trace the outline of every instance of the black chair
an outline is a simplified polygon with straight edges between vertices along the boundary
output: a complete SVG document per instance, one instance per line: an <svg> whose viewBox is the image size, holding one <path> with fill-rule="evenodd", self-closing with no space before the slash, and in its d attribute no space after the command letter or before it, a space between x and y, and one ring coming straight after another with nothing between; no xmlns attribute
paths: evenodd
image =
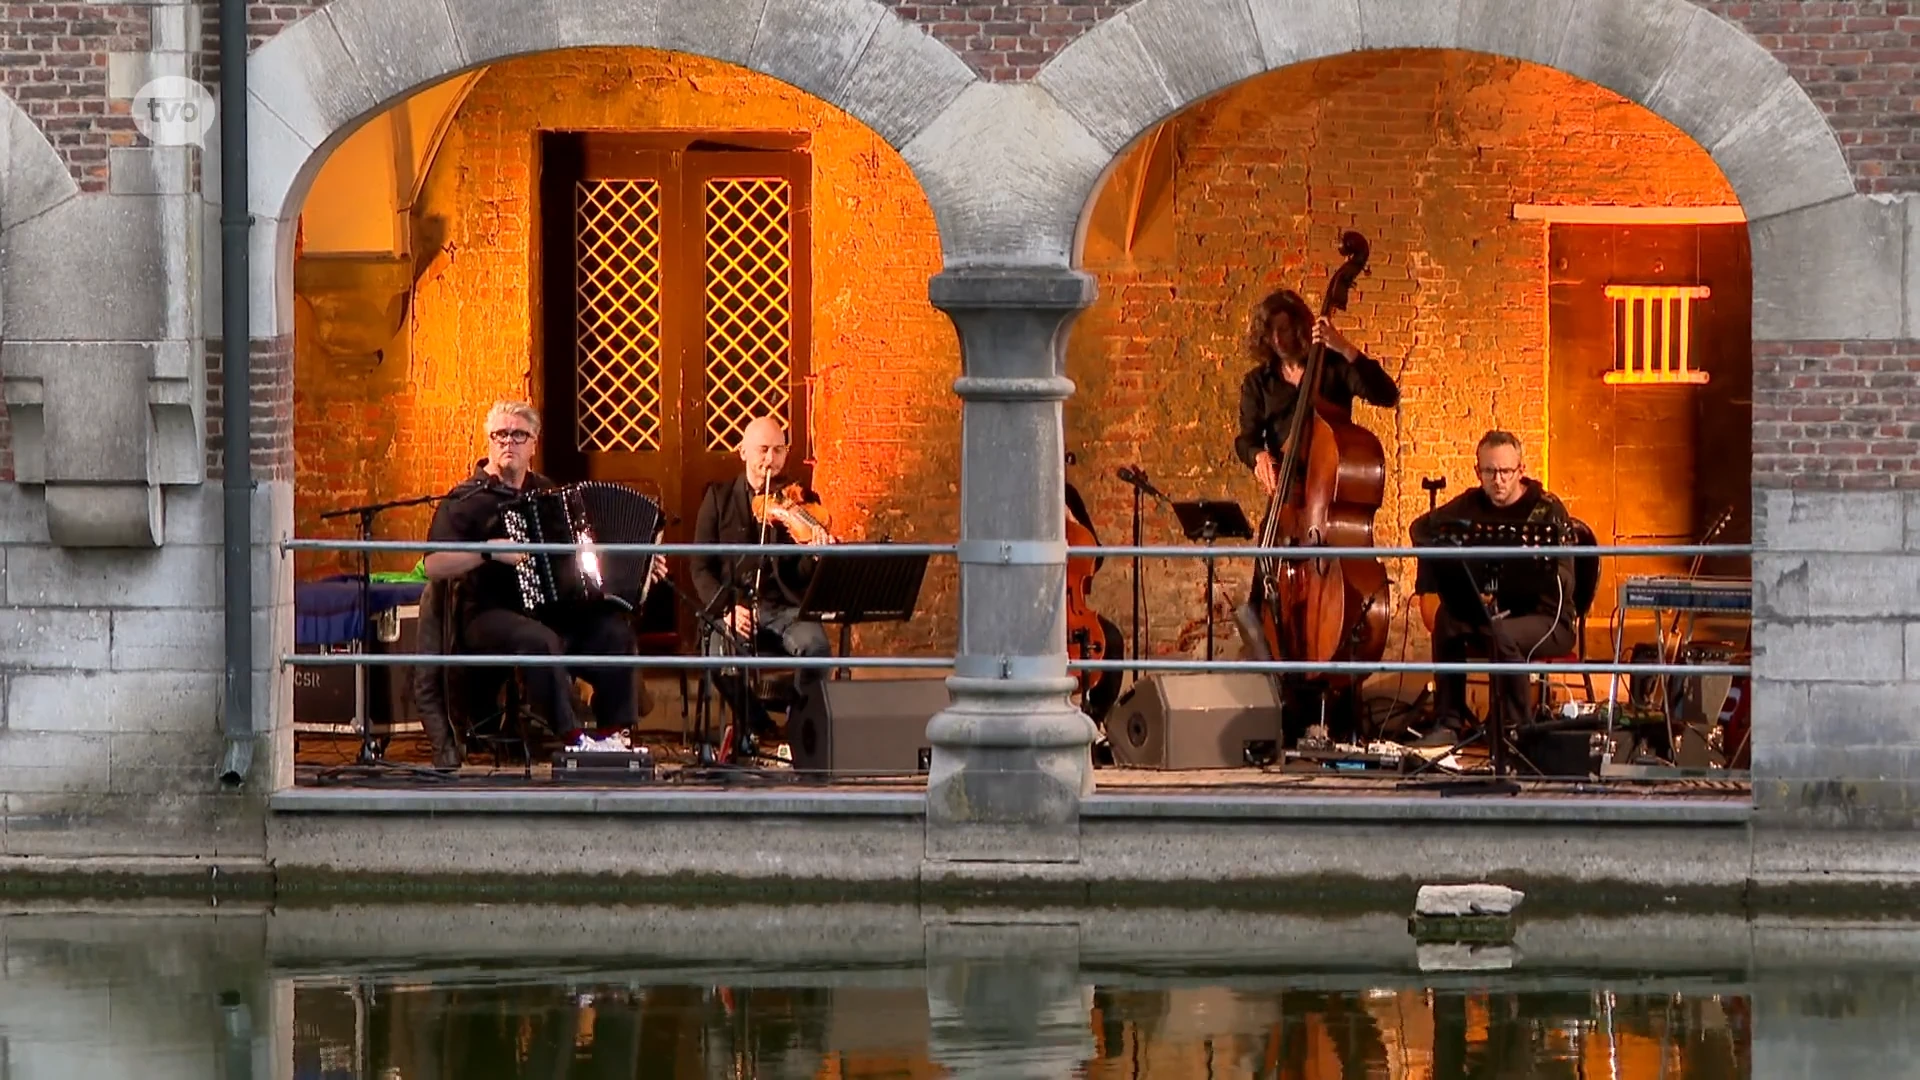
<svg viewBox="0 0 1920 1080"><path fill-rule="evenodd" d="M517 673L513 668L461 666L423 666L415 671L415 695L424 726L443 722L463 761L480 748L488 750L496 767L502 764L502 750L517 746L522 762L532 767L532 737ZM420 651L448 655L464 652L459 637L462 587L458 581L430 582L420 600Z"/></svg>
<svg viewBox="0 0 1920 1080"><path fill-rule="evenodd" d="M679 611L673 582L669 579L656 583L649 592L645 604L632 618L637 654L644 656L677 656L686 654L680 626ZM681 704L682 723L688 719L691 699L687 667L676 668ZM644 679L644 669L636 669L636 680Z"/></svg>
<svg viewBox="0 0 1920 1080"><path fill-rule="evenodd" d="M774 712L784 717L799 703L795 684L798 668L758 667L749 669L735 669L735 677L745 679L752 699L749 708L759 710L770 723ZM716 704L733 714L739 704L732 694L722 693L718 680L725 668L707 668L702 670L695 713L699 729L704 732L713 730L710 724ZM756 632L753 653L761 657L784 656L784 645L779 634L763 629ZM736 731L735 745L743 743Z"/></svg>

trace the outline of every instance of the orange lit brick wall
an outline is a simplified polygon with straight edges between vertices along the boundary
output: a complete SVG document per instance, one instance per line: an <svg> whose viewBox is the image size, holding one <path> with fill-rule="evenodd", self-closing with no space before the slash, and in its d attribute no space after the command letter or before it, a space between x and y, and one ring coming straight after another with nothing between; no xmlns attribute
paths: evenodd
<svg viewBox="0 0 1920 1080"><path fill-rule="evenodd" d="M607 49L531 57L492 67L462 105L415 214L417 280L401 342L383 358L323 359L303 337L298 383L299 525L303 535L340 534L344 522L322 531L315 516L324 507L444 490L468 473L483 449L478 428L487 405L500 396L527 397L533 296L530 289L535 131L699 129L805 131L813 158L813 337L815 487L823 494L838 533L853 538L886 534L899 541L949 541L957 535L959 411L950 387L961 366L952 324L927 302L927 281L941 266L932 210L904 161L875 134L837 109L775 80L720 63L664 53ZM955 589L952 561L935 560L922 595L922 618L905 631L890 632L886 647L951 650ZM404 511L381 517L390 535L424 535L428 512Z"/></svg>
<svg viewBox="0 0 1920 1080"><path fill-rule="evenodd" d="M1360 404L1355 418L1380 436L1387 455L1388 499L1377 520L1377 544L1403 544L1407 522L1427 507L1421 477L1448 476L1450 498L1470 480L1472 444L1495 425L1520 434L1536 476L1541 465L1545 417L1545 225L1512 220L1514 204L1721 205L1736 201L1706 152L1648 111L1546 68L1458 53L1370 53L1278 72L1225 92L1174 119L1170 239L1150 254L1127 254L1100 224L1125 219L1124 206L1098 206L1084 264L1100 279L1101 299L1078 323L1069 346L1069 372L1080 392L1067 406L1068 442L1083 464L1070 472L1090 502L1105 542L1123 542L1130 526L1131 490L1112 476L1115 467L1138 462L1173 499L1233 497L1256 519L1265 499L1233 452L1239 382L1253 364L1243 348L1248 312L1274 286L1293 286L1319 305L1343 229L1358 229L1372 240L1372 263L1340 325L1399 380L1404 398L1398 413ZM1170 652L1183 623L1204 616L1202 564L1147 563L1153 647ZM1131 606L1128 567L1110 563L1096 580L1093 604L1125 627ZM1181 543L1171 511L1148 504L1146 542ZM1219 567L1235 598L1244 598L1249 566L1238 560ZM1396 640L1407 625L1404 586L1395 606ZM1123 183L1112 183L1100 198L1127 199ZM1204 634L1192 634L1187 652L1204 652ZM1410 583L1411 566L1389 571Z"/></svg>

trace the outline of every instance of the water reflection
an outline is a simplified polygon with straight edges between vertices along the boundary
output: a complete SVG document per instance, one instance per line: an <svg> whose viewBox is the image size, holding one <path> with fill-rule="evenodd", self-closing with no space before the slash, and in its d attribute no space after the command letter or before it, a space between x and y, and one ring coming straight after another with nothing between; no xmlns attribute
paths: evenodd
<svg viewBox="0 0 1920 1080"><path fill-rule="evenodd" d="M1303 990L1280 987L1064 985L1029 978L1034 967L974 958L929 969L920 985L881 974L874 985L803 985L808 979L762 973L717 985L660 986L587 975L518 979L304 981L294 990L294 1076L298 1080L627 1080L657 1077L919 1078L970 1075L1111 1078L1272 1078L1276 1080L1449 1080L1453 1078L1540 1078L1544 1080L1728 1080L1752 1075L1750 1009L1744 995L1631 991L1497 991L1413 986L1367 990Z"/></svg>

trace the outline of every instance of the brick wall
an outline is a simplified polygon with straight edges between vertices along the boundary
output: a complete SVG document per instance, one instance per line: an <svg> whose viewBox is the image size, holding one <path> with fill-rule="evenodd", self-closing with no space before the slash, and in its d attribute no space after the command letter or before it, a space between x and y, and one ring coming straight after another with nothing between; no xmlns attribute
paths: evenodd
<svg viewBox="0 0 1920 1080"><path fill-rule="evenodd" d="M1111 201L1129 197L1124 182L1110 184L1095 211L1085 264L1100 278L1102 298L1078 323L1069 346L1069 373L1081 390L1067 406L1068 442L1083 464L1074 474L1108 543L1125 540L1131 517L1131 491L1111 475L1116 466L1138 462L1172 498L1233 498L1255 513L1265 500L1232 451L1239 382L1252 364L1244 349L1247 312L1279 283L1299 288L1317 305L1334 264L1339 231L1356 228L1372 240L1373 261L1340 325L1399 380L1404 398L1398 413L1358 404L1355 417L1380 437L1387 455L1388 498L1376 522L1379 544L1402 543L1407 522L1427 507L1421 476L1448 476L1455 495L1470 472L1473 441L1487 428L1504 427L1520 435L1537 470L1545 432L1545 226L1511 219L1513 204L1719 205L1734 201L1724 179L1696 144L1643 108L1543 67L1458 53L1404 52L1347 57L1275 73L1232 89L1176 118L1168 132L1175 160L1169 237L1127 255L1104 225L1126 217ZM1148 567L1149 609L1162 614L1152 633L1158 649L1175 649L1183 621L1204 616L1203 566L1155 563ZM1111 566L1096 579L1094 606L1110 615L1130 612L1129 573ZM1181 543L1170 511L1148 508L1146 542ZM1247 567L1238 561L1220 566L1235 595L1245 592ZM1204 637L1188 635L1189 652L1204 652ZM1389 570L1410 582L1410 567Z"/></svg>
<svg viewBox="0 0 1920 1080"><path fill-rule="evenodd" d="M917 0L881 0L907 21L919 24L953 50L986 79L998 82L1031 80L1050 59L1088 29L1131 5L1132 0L1099 0L1090 3L1072 0L1038 3L1027 0L974 0L970 2L921 2Z"/></svg>
<svg viewBox="0 0 1920 1080"><path fill-rule="evenodd" d="M1920 6L1904 0L1696 0L1702 7L1737 24L1776 55L1828 115L1863 191L1879 193L1920 191L1920 128L1912 121L1920 99Z"/></svg>
<svg viewBox="0 0 1920 1080"><path fill-rule="evenodd" d="M957 340L949 321L927 302L927 281L939 268L938 237L931 210L905 162L872 132L834 108L769 78L697 58L633 50L594 50L525 58L493 67L463 103L416 210L419 272L406 327L384 356L329 357L314 345L314 309L297 305L297 529L302 536L340 535L343 522L319 523L317 513L344 505L445 490L467 474L482 451L478 422L498 396L527 397L535 290L530 286L535 130L651 130L697 128L807 132L813 169L813 340L815 480L841 535L891 535L894 540L951 540L957 533L959 417L950 385L960 370ZM924 617L887 647L951 650L955 582L951 561L934 563L923 594ZM385 536L424 535L430 514L425 511L381 516Z"/></svg>
<svg viewBox="0 0 1920 1080"><path fill-rule="evenodd" d="M1920 351L1912 342L1803 342L1755 344L1755 485L1762 488L1887 489L1920 489L1920 391L1914 375L1920 371Z"/></svg>
<svg viewBox="0 0 1920 1080"><path fill-rule="evenodd" d="M1920 147L1906 118L1913 112L1920 17L1907 0L1849 0L1845 3L1804 0L1696 0L1701 6L1742 27L1779 56L1827 111L1866 191L1920 190ZM149 6L81 3L0 5L0 85L38 120L84 183L104 187L105 149L114 138L132 138L124 107L106 102L106 53L146 49ZM1128 6L1127 0L1040 3L1018 0L931 3L914 0L883 0L953 48L986 77L999 81L1026 80L1079 34ZM255 46L322 5L307 0L297 3L252 3L248 10L249 38Z"/></svg>
<svg viewBox="0 0 1920 1080"><path fill-rule="evenodd" d="M83 191L106 190L109 146L132 145L137 137L125 102L108 102L106 55L111 52L142 52L151 46L151 5L63 2L0 5L0 88L34 120L72 170Z"/></svg>
<svg viewBox="0 0 1920 1080"><path fill-rule="evenodd" d="M293 343L290 338L252 341L250 364L251 397L249 426L251 467L255 481L291 480L294 468L293 444L294 382ZM224 477L225 445L222 416L224 355L223 341L214 338L206 343L207 383L208 477L216 481Z"/></svg>
<svg viewBox="0 0 1920 1080"><path fill-rule="evenodd" d="M1700 6L1741 27L1780 58L1828 113L1865 192L1920 191L1920 143L1910 119L1917 103L1915 71L1920 70L1920 11L1908 0L1695 0ZM1000 82L1026 80L1078 35L1131 4L1129 0L1034 2L1030 0L972 0L968 2L884 1L904 18L925 27L986 77ZM255 4L249 9L250 32L264 37L315 7L311 4Z"/></svg>

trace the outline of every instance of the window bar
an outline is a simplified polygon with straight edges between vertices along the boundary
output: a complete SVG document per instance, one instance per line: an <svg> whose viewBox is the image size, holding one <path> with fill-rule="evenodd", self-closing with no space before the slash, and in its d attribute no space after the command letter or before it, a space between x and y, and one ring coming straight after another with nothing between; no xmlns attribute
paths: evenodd
<svg viewBox="0 0 1920 1080"><path fill-rule="evenodd" d="M1650 286L1610 285L1604 291L1609 300L1622 303L1621 349L1617 368L1606 373L1604 381L1611 385L1701 385L1709 381L1709 373L1691 368L1691 309L1693 300L1708 298L1711 294L1708 286ZM1676 304L1680 326L1676 334L1674 327ZM1660 326L1655 334L1656 301Z"/></svg>

